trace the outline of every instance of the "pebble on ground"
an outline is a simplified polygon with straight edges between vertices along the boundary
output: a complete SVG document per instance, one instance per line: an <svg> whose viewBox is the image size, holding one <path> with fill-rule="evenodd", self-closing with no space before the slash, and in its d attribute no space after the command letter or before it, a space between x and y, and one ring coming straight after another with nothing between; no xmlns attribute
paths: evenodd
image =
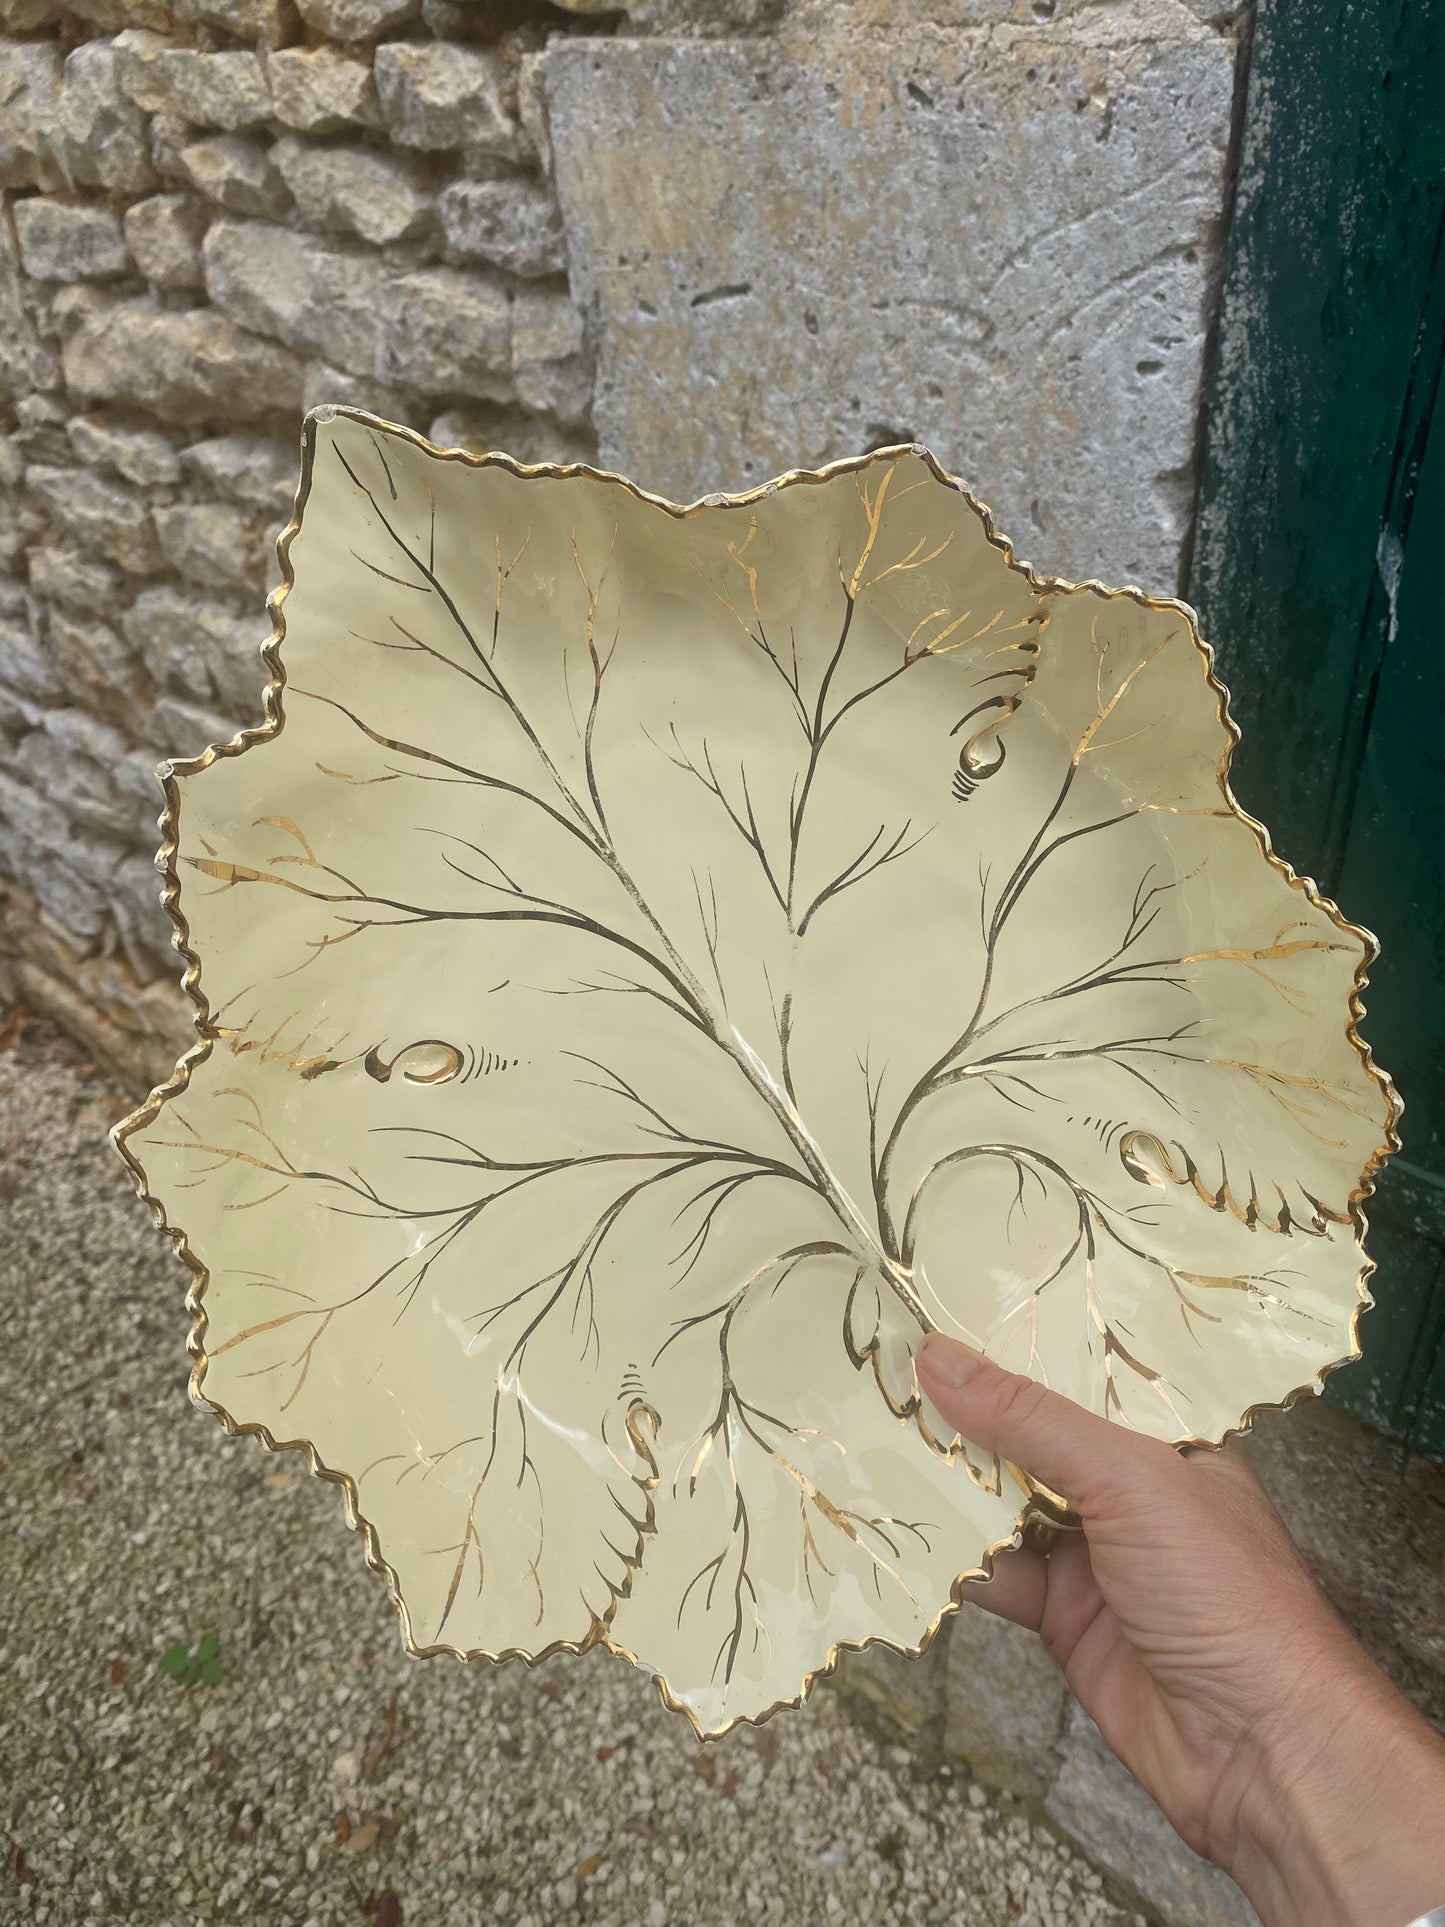
<svg viewBox="0 0 1445 1927"><path fill-rule="evenodd" d="M877 1744L826 1687L806 1707L702 1749L645 1678L605 1652L528 1667L407 1658L383 1583L366 1569L335 1488L311 1478L299 1453L271 1454L187 1403L185 1270L150 1223L103 1134L127 1106L62 1039L12 1024L0 1063L0 1921L74 1927L118 1919L134 1927L266 1921L300 1927L448 1927L494 1921L522 1927L572 1919L637 1927L729 1927L729 1923L950 1923L950 1927L1143 1927L1108 1897L1098 1874L1040 1823L962 1776L920 1777L905 1749ZM174 1678L157 1664L166 1648L216 1635L219 1680Z"/></svg>

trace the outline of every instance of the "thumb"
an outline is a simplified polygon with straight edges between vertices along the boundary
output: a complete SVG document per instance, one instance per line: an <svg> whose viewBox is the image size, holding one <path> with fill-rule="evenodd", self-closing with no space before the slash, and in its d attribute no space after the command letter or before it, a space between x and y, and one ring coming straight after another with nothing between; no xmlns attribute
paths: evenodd
<svg viewBox="0 0 1445 1927"><path fill-rule="evenodd" d="M971 1444L1010 1460L1056 1494L1087 1520L1146 1479L1155 1480L1178 1464L1177 1453L1163 1442L1127 1431L1027 1377L1011 1373L962 1344L936 1332L926 1336L914 1359L920 1385L947 1421Z"/></svg>

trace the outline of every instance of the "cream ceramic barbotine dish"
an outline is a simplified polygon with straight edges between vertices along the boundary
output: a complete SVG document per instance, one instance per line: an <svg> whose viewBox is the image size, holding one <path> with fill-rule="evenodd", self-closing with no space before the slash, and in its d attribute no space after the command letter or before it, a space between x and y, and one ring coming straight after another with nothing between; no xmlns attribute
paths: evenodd
<svg viewBox="0 0 1445 1927"><path fill-rule="evenodd" d="M1013 560L982 509L919 449L894 449L682 512L612 477L447 454L371 417L328 408L308 419L296 520L284 541L268 726L172 769L163 859L201 1038L170 1084L116 1131L121 1151L193 1266L195 1392L231 1425L309 1451L344 1488L416 1650L527 1656L602 1644L637 1661L705 1734L795 1701L842 1647L878 1640L913 1651L1017 1527L1032 1495L1024 1473L957 1440L917 1393L912 1353L936 1326L1123 1424L1168 1440L1216 1440L1352 1354L1365 1277L1359 1205L1394 1138L1395 1098L1354 1031L1371 941L1277 860L1225 787L1232 730L1189 613L1179 604L1037 578Z"/></svg>

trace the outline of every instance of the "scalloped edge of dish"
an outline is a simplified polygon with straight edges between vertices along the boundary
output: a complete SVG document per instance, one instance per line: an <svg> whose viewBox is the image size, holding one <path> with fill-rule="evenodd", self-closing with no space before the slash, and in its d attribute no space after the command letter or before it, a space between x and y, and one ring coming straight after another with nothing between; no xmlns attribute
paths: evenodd
<svg viewBox="0 0 1445 1927"><path fill-rule="evenodd" d="M231 1436L257 1436L268 1451L304 1451L314 1477L343 1487L347 1525L362 1534L367 1565L385 1580L398 1614L405 1649L416 1658L447 1654L462 1661L520 1659L530 1667L563 1652L576 1656L602 1647L652 1678L664 1706L685 1716L700 1741L717 1740L741 1725L756 1725L807 1702L818 1682L834 1673L843 1654L879 1646L910 1658L926 1652L946 1618L963 1605L965 1586L990 1579L997 1554L1017 1544L1031 1517L1053 1524L1072 1522L1065 1500L1033 1480L1011 1533L986 1547L981 1566L958 1574L947 1600L914 1644L877 1634L830 1644L824 1663L805 1674L799 1693L705 1731L692 1710L673 1695L666 1679L609 1636L610 1612L579 1642L556 1641L538 1653L417 1643L396 1573L383 1556L375 1529L361 1512L353 1476L329 1467L306 1438L277 1439L263 1423L240 1421L204 1392L207 1269L192 1250L184 1227L169 1222L127 1140L152 1121L166 1102L186 1091L192 1073L211 1053L210 1008L201 983L202 960L190 946L178 871L180 796L175 777L196 775L223 756L235 756L279 736L284 726L285 670L279 653L286 633L284 603L296 580L289 556L311 492L317 427L340 418L407 441L431 456L476 468L497 467L521 479L586 479L614 485L678 520L709 509L745 507L792 485L817 484L910 454L923 461L937 481L960 495L979 517L987 539L1036 592L1122 598L1183 616L1213 693L1225 739L1216 771L1222 800L1249 829L1270 866L1363 947L1348 999L1347 1039L1386 1104L1384 1134L1351 1192L1348 1211L1359 1261L1349 1351L1279 1399L1252 1404L1215 1440L1192 1435L1172 1441L1177 1449L1216 1448L1249 1430L1261 1413L1283 1411L1321 1391L1328 1373L1361 1356L1360 1318L1374 1302L1367 1285L1375 1267L1364 1247L1368 1224L1362 1209L1387 1158L1401 1148L1397 1127L1404 1106L1390 1076L1379 1068L1359 1031L1368 972L1380 949L1374 934L1349 921L1313 881L1276 854L1267 828L1241 807L1229 783L1230 764L1241 734L1194 609L1178 598L1156 597L1133 586L1110 588L1093 578L1079 583L1037 572L997 530L991 510L920 443L891 445L812 470L793 470L741 493L712 493L683 506L645 490L624 476L583 463L521 463L503 454L441 448L416 431L347 405L323 404L306 413L300 439L301 469L291 518L276 544L283 582L265 598L274 630L258 651L272 678L264 691L265 721L193 757L165 760L156 769L165 797L155 864L164 879L162 902L173 924L172 944L186 962L181 984L192 1006L198 1041L181 1056L171 1077L107 1133L158 1227L194 1275L186 1297L191 1399L216 1416ZM643 1562L642 1532L637 1557L629 1562L626 1586Z"/></svg>

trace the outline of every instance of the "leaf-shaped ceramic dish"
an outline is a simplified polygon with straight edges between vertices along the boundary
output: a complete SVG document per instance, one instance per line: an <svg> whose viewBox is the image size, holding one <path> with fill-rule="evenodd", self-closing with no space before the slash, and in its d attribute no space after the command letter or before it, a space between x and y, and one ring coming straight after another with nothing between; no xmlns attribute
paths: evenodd
<svg viewBox="0 0 1445 1927"><path fill-rule="evenodd" d="M705 1733L796 1700L842 1648L878 1640L913 1651L1017 1527L1031 1491L1016 1469L969 1451L918 1398L912 1352L934 1324L1123 1423L1170 1440L1217 1440L1354 1353L1365 1275L1359 1205L1393 1139L1396 1100L1354 1030L1371 942L1275 858L1225 786L1233 731L1188 610L1176 603L1041 579L1014 562L983 510L920 449L894 449L682 511L609 476L449 454L371 417L327 408L308 419L296 518L284 541L267 726L171 770L163 865L202 1041L116 1140L194 1270L194 1391L232 1426L310 1450L315 1469L339 1480L417 1651L503 1656L605 1645L638 1661Z"/></svg>

